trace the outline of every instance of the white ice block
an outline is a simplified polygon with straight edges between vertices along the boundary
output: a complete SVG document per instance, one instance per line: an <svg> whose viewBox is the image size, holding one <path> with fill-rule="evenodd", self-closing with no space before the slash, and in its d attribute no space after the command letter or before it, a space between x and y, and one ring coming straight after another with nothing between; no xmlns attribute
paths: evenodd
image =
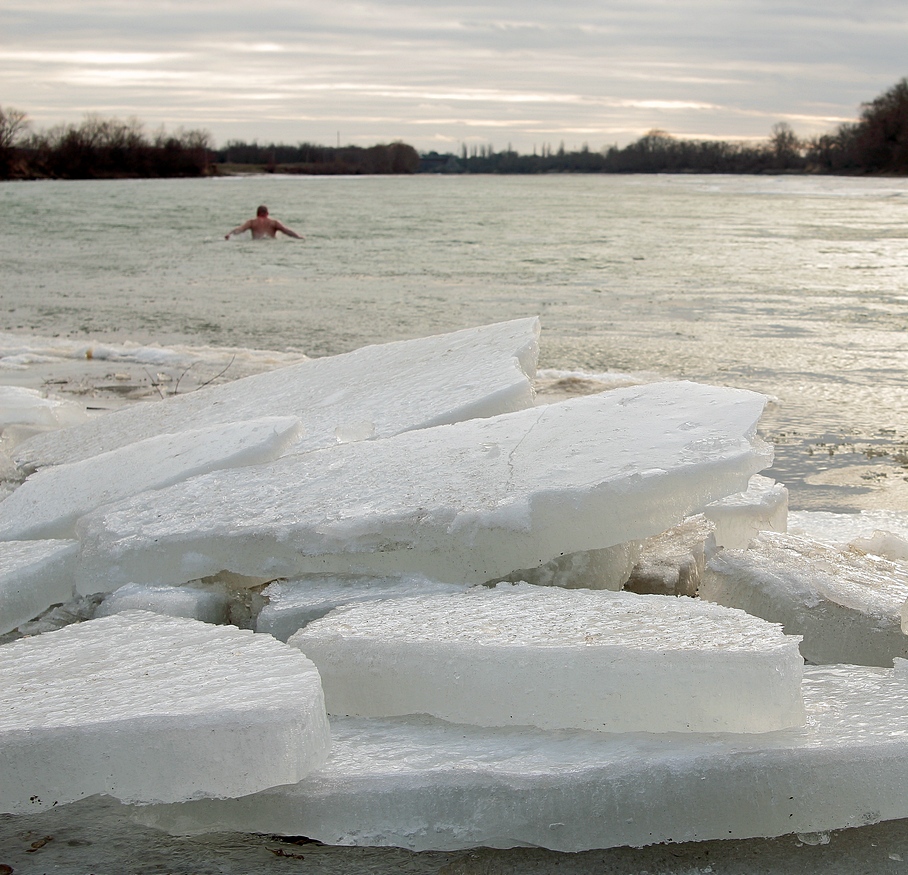
<svg viewBox="0 0 908 875"><path fill-rule="evenodd" d="M17 448L17 459L24 468L75 461L159 434L266 416L296 416L303 421L305 433L297 445L302 451L343 442L385 437L399 432L522 409L533 404L532 378L538 353L539 320L531 317L432 337L366 347L347 354L322 358L164 400L125 408L78 427L33 438Z"/></svg>
<svg viewBox="0 0 908 875"><path fill-rule="evenodd" d="M674 382L621 389L529 410L283 458L267 465L217 472L103 508L79 521L84 548L77 583L81 591L109 590L128 582L177 584L226 570L255 577L290 577L314 573L384 575L414 573L452 583L479 583L542 565L565 554L614 546L661 532L712 500L743 489L751 475L771 462L771 450L754 434L765 397L741 390Z"/></svg>
<svg viewBox="0 0 908 875"><path fill-rule="evenodd" d="M547 729L577 728L611 732L765 732L798 725L804 720L800 689L803 666L795 637L785 636L778 627L744 614L690 599L504 584L495 588L477 587L459 595L416 597L343 607L309 625L288 639L315 663L321 674L329 715L386 716L426 713L454 722L485 726L532 725Z"/></svg>
<svg viewBox="0 0 908 875"><path fill-rule="evenodd" d="M325 761L331 742L317 670L300 652L265 635L136 611L94 620L4 645L0 650L0 812L15 813L37 810L100 793L133 802L177 802L195 798L241 796L269 787L296 782Z"/></svg>
<svg viewBox="0 0 908 875"><path fill-rule="evenodd" d="M352 603L420 595L452 594L464 590L462 585L436 582L418 575L410 575L375 578L359 576L313 575L307 578L275 582L268 585L262 594L268 601L259 613L256 622L256 632L271 634L283 642L314 619L319 619L337 607Z"/></svg>
<svg viewBox="0 0 908 875"><path fill-rule="evenodd" d="M72 537L74 523L81 516L100 506L147 490L161 488L191 477L218 469L263 463L275 459L302 434L301 422L296 417L267 417L152 437L78 462L45 468L32 475L12 494L0 503L0 540Z"/></svg>
<svg viewBox="0 0 908 875"><path fill-rule="evenodd" d="M100 605L94 616L99 617L109 616L129 610L141 610L174 617L183 617L214 624L226 623L228 618L228 600L226 592L189 586L176 587L170 586L151 586L136 584L128 584L111 593Z"/></svg>
<svg viewBox="0 0 908 875"><path fill-rule="evenodd" d="M73 595L74 568L78 550L77 542L70 540L45 541L0 542L0 635L5 633L34 618L52 605L69 601Z"/></svg>
<svg viewBox="0 0 908 875"><path fill-rule="evenodd" d="M343 718L332 720L333 748L327 764L295 786L277 788L242 799L137 809L136 815L148 824L180 834L231 830L269 834L302 835L335 845L396 846L417 850L536 846L569 852L598 848L820 832L908 817L908 699L904 677L894 678L891 668L806 668L803 689L808 719L803 727L764 734L619 734L523 729L484 729L429 720Z"/></svg>
<svg viewBox="0 0 908 875"><path fill-rule="evenodd" d="M901 609L908 596L908 568L873 556L866 556L789 535L761 533L745 551L720 551L710 558L699 592L702 599L738 608L784 626L787 633L802 635L801 652L807 661L816 664L848 663L891 667L893 658L908 656L908 638L901 631Z"/></svg>
<svg viewBox="0 0 908 875"><path fill-rule="evenodd" d="M767 477L755 475L744 492L721 499L708 505L704 510L704 516L715 525L714 535L717 546L733 549L744 549L760 531L772 531L785 533L787 529L788 501L788 489Z"/></svg>

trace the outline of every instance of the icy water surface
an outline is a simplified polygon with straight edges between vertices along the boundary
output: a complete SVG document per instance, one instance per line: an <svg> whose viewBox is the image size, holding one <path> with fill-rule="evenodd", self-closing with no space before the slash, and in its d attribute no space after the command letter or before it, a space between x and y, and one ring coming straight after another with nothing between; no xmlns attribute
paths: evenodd
<svg viewBox="0 0 908 875"><path fill-rule="evenodd" d="M792 507L849 511L864 507L908 508L908 386L908 180L787 177L655 176L557 176L536 177L271 178L9 183L0 185L5 234L0 239L0 331L163 344L208 345L334 354L365 345L535 314L543 318L542 368L592 373L645 372L755 389L778 398L761 427L778 448L773 475L792 488ZM250 216L260 202L308 240L223 240L226 231Z"/></svg>

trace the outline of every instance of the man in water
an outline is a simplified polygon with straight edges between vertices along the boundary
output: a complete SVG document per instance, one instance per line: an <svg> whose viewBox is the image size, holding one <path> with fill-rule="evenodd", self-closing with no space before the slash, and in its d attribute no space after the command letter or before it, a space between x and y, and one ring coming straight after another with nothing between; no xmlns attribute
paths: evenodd
<svg viewBox="0 0 908 875"><path fill-rule="evenodd" d="M249 229L252 233L252 239L275 238L278 231L296 239L305 239L304 237L275 219L270 217L266 206L262 205L257 208L256 217L233 229L224 238L229 239L231 235L243 233Z"/></svg>

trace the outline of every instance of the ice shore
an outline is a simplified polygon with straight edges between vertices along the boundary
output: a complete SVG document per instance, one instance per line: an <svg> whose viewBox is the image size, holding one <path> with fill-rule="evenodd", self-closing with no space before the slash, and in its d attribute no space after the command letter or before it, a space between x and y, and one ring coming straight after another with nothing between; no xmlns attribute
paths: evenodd
<svg viewBox="0 0 908 875"><path fill-rule="evenodd" d="M189 833L223 829L311 836L335 844L397 846L422 850L529 845L568 850L716 838L815 833L908 816L903 763L908 675L899 659L908 638L897 629L902 576L907 575L898 535L872 535L851 548L816 543L802 566L760 546L785 536L785 489L769 481L750 479L772 460L755 431L764 399L751 393L681 382L620 388L597 396L533 408L532 385L539 324L529 319L312 362L56 428L32 395L15 408L4 442L25 470L44 468L7 498L9 538L47 534L16 510L32 492L36 518L62 521L56 534L76 539L26 542L36 555L0 573L0 632L17 628L7 639L54 627L30 619L77 591L86 597L71 614L96 618L0 646L0 656L55 653L83 669L70 647L80 635L125 668L138 641L162 661L170 649L118 607L139 603L195 651L193 671L212 667L206 642L231 628L199 621L224 619L259 631L278 660L305 657L308 645L323 673L332 736L297 740L308 777L293 771L263 743L234 754L228 768L245 772L246 785L205 766L214 747L177 717L160 732L200 746L197 765L211 781L195 783L189 794L156 765L168 746L144 748L136 767L112 764L112 780L100 787L91 775L69 767L74 730L89 762L112 752L110 736L64 684L55 706L60 723L45 726L37 701L24 696L14 718L0 716L0 766L11 774L30 775L39 761L56 764L46 772L46 791L57 802L97 793L150 802L211 796L163 808L122 809L147 822ZM852 570L849 608L857 641L873 635L882 613L867 588L869 568L895 601L884 608L889 638L873 652L880 669L837 665L853 657L838 637L838 614L811 611L817 605L811 554ZM808 662L830 663L803 671L796 638L734 608L758 612L745 594L759 587L765 564L774 566L769 599L787 631L806 635ZM266 460L230 450L230 435L263 416L284 417L277 442L260 445ZM467 610L446 620L459 634L475 619L459 663L437 623L445 606L490 598L503 604L502 616ZM731 607L709 606L689 598L594 591L620 588L642 555L637 589L658 568L663 591L695 595L698 585ZM124 694L130 706L151 717L167 699L163 688L132 677ZM395 711L355 710L377 680L393 682L381 700L405 693ZM697 722L697 698L728 711L729 722L710 727ZM611 621L632 600L647 618L622 629ZM467 591L509 578L564 585L558 590L520 585ZM253 657L260 695L277 688L263 659ZM72 501L113 473L117 492ZM557 723L562 692L571 697L579 723ZM419 716L438 700L456 707L440 715L450 723ZM822 596L840 606L835 567ZM495 649L501 636L520 639L513 657ZM735 584L719 597L716 582L734 566ZM8 558L22 554L21 540L0 541ZM474 673L460 701L451 694L465 672ZM806 630L788 628L789 616L811 616ZM778 711L738 693L765 692ZM257 692L243 692L234 710L255 704ZM94 693L103 701L108 675L98 674ZM890 551L886 572L870 550ZM210 719L225 732L237 716ZM22 812L21 798L4 801L5 810ZM203 463L178 458L208 449ZM79 421L78 412L59 416L56 425ZM129 773L132 790L113 789Z"/></svg>

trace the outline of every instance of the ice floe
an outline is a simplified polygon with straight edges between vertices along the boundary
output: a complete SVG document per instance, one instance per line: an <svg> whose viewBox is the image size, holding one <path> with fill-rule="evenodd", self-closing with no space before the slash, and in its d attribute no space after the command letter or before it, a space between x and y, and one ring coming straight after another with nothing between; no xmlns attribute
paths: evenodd
<svg viewBox="0 0 908 875"><path fill-rule="evenodd" d="M675 382L622 389L496 417L404 433L395 437L284 457L268 465L216 472L102 508L80 520L78 528L83 547L76 585L82 593L115 588L127 582L178 584L225 570L250 576L289 577L307 573L420 574L449 583L479 583L545 564L566 554L610 547L661 532L711 501L745 488L751 475L771 463L771 451L755 434L765 397L746 391Z"/></svg>
<svg viewBox="0 0 908 875"><path fill-rule="evenodd" d="M627 845L815 833L908 816L908 686L890 668L806 668L803 689L808 722L802 727L763 734L614 734L563 730L554 732L525 728L486 729L424 718L390 719L343 718L332 720L332 752L326 764L294 786L276 788L241 799L140 808L134 814L144 822L175 833L192 834L224 830L307 836L330 844L398 846L415 850L531 846L570 851Z"/></svg>
<svg viewBox="0 0 908 875"><path fill-rule="evenodd" d="M0 765L0 812L23 813L102 793L130 802L174 802L203 797L241 796L276 785L293 783L324 763L331 744L318 672L300 652L265 635L133 610L0 646Z"/></svg>
<svg viewBox="0 0 908 875"><path fill-rule="evenodd" d="M765 732L799 725L804 719L800 688L803 665L795 637L783 635L779 628L737 611L731 611L691 599L503 584L494 588L478 587L458 595L414 597L347 606L311 623L288 640L316 663L322 679L329 714L345 716L388 716L425 713L454 722L485 726L532 725L548 729L578 728L612 732Z"/></svg>
<svg viewBox="0 0 908 875"><path fill-rule="evenodd" d="M717 546L733 549L743 549L760 531L774 531L783 533L787 532L788 498L788 489L767 477L755 475L744 492L722 498L704 508L704 516L714 524L714 540Z"/></svg>
<svg viewBox="0 0 908 875"><path fill-rule="evenodd" d="M908 568L877 557L842 550L798 537L765 532L753 540L747 551L719 551L709 559L700 590L701 598L741 609L773 622L782 623L787 633L802 635L801 651L806 660L815 664L845 663L891 667L894 657L908 657L908 637L901 631L901 611L908 597Z"/></svg>
<svg viewBox="0 0 908 875"><path fill-rule="evenodd" d="M532 379L538 353L539 320L528 318L433 337L365 347L347 354L317 359L152 403L130 406L73 428L37 436L16 448L16 458L25 469L76 461L157 435L269 416L295 416L302 420L305 430L296 447L307 450L343 442L385 437L408 430L517 410L533 405Z"/></svg>
<svg viewBox="0 0 908 875"><path fill-rule="evenodd" d="M44 468L31 476L14 492L0 503L0 540L72 537L74 521L97 507L147 490L156 489L220 468L249 465L273 460L301 435L301 422L296 417L267 417L252 420L156 436L77 462Z"/></svg>

